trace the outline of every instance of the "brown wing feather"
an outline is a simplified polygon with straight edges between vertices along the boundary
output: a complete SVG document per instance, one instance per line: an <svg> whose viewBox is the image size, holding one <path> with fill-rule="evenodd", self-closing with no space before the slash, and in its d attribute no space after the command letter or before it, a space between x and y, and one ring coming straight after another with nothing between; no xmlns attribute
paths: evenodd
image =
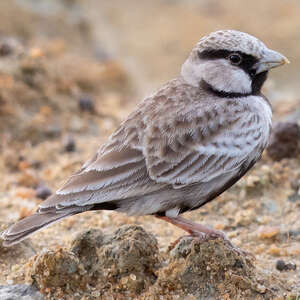
<svg viewBox="0 0 300 300"><path fill-rule="evenodd" d="M260 125L252 122L250 127L245 126L249 121L255 117L255 113L248 111L246 113L241 109L234 115L228 111L219 112L216 106L213 118L211 110L209 115L204 109L198 117L190 119L187 118L175 119L174 125L166 124L168 120L147 128L145 147L146 164L151 178L157 182L182 186L194 183L207 182L221 175L232 171L239 168L248 159L256 159L250 156L261 155L257 149L259 145L259 140L255 140L255 135L262 130ZM181 131L172 132L177 123L180 123ZM223 122L225 118L228 122Z"/></svg>
<svg viewBox="0 0 300 300"><path fill-rule="evenodd" d="M126 148L118 151L111 151L102 155L98 155L97 159L95 159L80 172L70 177L66 184L58 191L55 196L48 199L40 204L40 209L45 209L55 206L62 208L72 205L77 205L81 206L106 202L129 198L160 189L165 184L157 184L151 180L148 174L144 157L141 152L135 149ZM109 163L111 167L109 170Z"/></svg>

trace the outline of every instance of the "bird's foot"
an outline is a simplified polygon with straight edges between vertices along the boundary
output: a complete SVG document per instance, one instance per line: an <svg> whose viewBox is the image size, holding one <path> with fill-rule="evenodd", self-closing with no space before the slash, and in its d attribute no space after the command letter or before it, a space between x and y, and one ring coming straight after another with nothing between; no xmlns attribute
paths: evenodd
<svg viewBox="0 0 300 300"><path fill-rule="evenodd" d="M179 216L172 218L164 216L157 216L157 217L175 225L175 226L179 227L189 233L189 236L205 241L218 238L224 241L224 242L229 249L233 251L237 254L243 256L247 256L255 259L254 255L250 253L245 251L234 245L231 242L223 232L208 227L200 224L195 223L189 220L187 220ZM174 248L180 240L182 238L178 238L174 243L172 243L171 247Z"/></svg>
<svg viewBox="0 0 300 300"><path fill-rule="evenodd" d="M204 233L195 231L190 232L190 236L194 237L195 238L200 239L200 241L207 241L213 239L221 239L230 250L239 255L244 256L251 257L249 258L255 259L255 256L251 253L244 250L243 250L237 246L234 245L229 239L224 232L208 228L209 232Z"/></svg>

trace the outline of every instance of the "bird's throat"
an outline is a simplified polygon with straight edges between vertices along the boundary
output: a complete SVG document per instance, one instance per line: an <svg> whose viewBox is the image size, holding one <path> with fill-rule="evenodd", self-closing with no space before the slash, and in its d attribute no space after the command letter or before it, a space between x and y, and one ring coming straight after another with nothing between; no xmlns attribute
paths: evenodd
<svg viewBox="0 0 300 300"><path fill-rule="evenodd" d="M204 80L202 79L200 83L200 87L204 89L206 91L219 97L226 98L235 98L246 97L252 95L252 93L245 93L229 92L216 89L211 85Z"/></svg>

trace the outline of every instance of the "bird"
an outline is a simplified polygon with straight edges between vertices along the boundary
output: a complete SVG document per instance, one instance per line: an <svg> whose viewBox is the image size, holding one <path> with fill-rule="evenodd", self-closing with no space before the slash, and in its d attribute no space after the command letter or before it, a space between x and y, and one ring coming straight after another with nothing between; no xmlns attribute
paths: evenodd
<svg viewBox="0 0 300 300"><path fill-rule="evenodd" d="M218 30L201 38L183 64L177 77L169 81L153 94L145 98L127 118L120 125L96 153L51 196L40 204L36 212L30 216L20 220L2 233L3 245L8 246L16 244L42 228L67 217L88 211L101 210L112 210L133 215L151 215L181 228L194 237L227 239L223 232L183 218L182 213L197 209L216 198L244 176L261 157L263 151L268 143L272 122L272 112L270 103L261 91L270 69L289 63L288 59L280 53L270 49L259 39L247 33L235 30Z"/></svg>

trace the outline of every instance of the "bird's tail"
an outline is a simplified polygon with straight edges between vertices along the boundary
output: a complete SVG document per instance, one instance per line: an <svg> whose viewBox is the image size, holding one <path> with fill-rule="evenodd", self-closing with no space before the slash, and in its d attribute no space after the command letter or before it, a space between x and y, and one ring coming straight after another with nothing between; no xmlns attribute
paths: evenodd
<svg viewBox="0 0 300 300"><path fill-rule="evenodd" d="M34 214L19 221L13 225L3 232L1 236L4 241L3 244L5 246L11 246L22 241L30 235L39 230L49 225L66 217L82 212L82 208L78 208L78 210L69 210L60 212L56 210L41 213L39 211Z"/></svg>

